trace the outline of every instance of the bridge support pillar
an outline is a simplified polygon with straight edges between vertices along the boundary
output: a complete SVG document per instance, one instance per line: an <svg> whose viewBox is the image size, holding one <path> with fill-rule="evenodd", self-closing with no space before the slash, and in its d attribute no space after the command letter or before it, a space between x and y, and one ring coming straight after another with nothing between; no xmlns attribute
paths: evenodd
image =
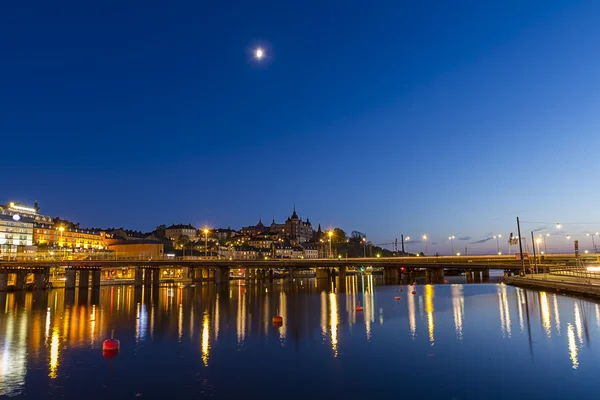
<svg viewBox="0 0 600 400"><path fill-rule="evenodd" d="M191 279L192 277L190 273L190 268L188 267L182 267L182 271L181 276L182 279L187 280Z"/></svg>
<svg viewBox="0 0 600 400"><path fill-rule="evenodd" d="M0 275L0 292L5 291L7 290L8 282L8 273L4 272L1 272Z"/></svg>
<svg viewBox="0 0 600 400"><path fill-rule="evenodd" d="M294 276L294 269L291 267L289 267L288 270L288 278L289 280L293 280Z"/></svg>
<svg viewBox="0 0 600 400"><path fill-rule="evenodd" d="M79 287L85 289L87 289L89 286L89 271L87 270L83 270L79 271Z"/></svg>
<svg viewBox="0 0 600 400"><path fill-rule="evenodd" d="M340 266L338 269L338 276L340 280L341 281L345 281L346 277L346 266Z"/></svg>
<svg viewBox="0 0 600 400"><path fill-rule="evenodd" d="M49 274L45 271L41 271L43 272L38 272L34 273L34 288L37 289L45 289L48 281L48 276Z"/></svg>
<svg viewBox="0 0 600 400"><path fill-rule="evenodd" d="M141 287L142 285L142 278L143 270L139 267L135 267L134 270L134 287Z"/></svg>
<svg viewBox="0 0 600 400"><path fill-rule="evenodd" d="M65 289L73 289L75 288L76 274L76 270L72 269L67 269L65 273L66 275L65 285Z"/></svg>
<svg viewBox="0 0 600 400"><path fill-rule="evenodd" d="M490 280L490 270L488 269L484 269L481 273L482 277L482 281L485 282L489 282Z"/></svg>
<svg viewBox="0 0 600 400"><path fill-rule="evenodd" d="M473 272L470 270L465 270L465 274L466 282L469 283L473 283L474 275L473 277Z"/></svg>
<svg viewBox="0 0 600 400"><path fill-rule="evenodd" d="M479 270L475 270L474 272L473 270L473 282L476 283L480 283L481 281L481 274Z"/></svg>
<svg viewBox="0 0 600 400"><path fill-rule="evenodd" d="M316 278L319 279L328 279L329 277L329 270L324 268L317 268L316 271Z"/></svg>
<svg viewBox="0 0 600 400"><path fill-rule="evenodd" d="M152 272L152 283L154 286L158 286L160 283L160 270L158 269L153 269Z"/></svg>
<svg viewBox="0 0 600 400"><path fill-rule="evenodd" d="M92 279L92 283L91 281L92 288L96 289L100 287L101 275L101 271L99 270L93 270L91 271ZM136 277L137 279L137 275L136 273Z"/></svg>
<svg viewBox="0 0 600 400"><path fill-rule="evenodd" d="M143 280L144 282L144 286L147 288L151 286L152 284L152 274L150 269L145 268L143 269L142 269L144 276Z"/></svg>
<svg viewBox="0 0 600 400"><path fill-rule="evenodd" d="M214 274L215 284L219 285L224 284L228 284L229 282L229 267L217 267L214 272Z"/></svg>
<svg viewBox="0 0 600 400"><path fill-rule="evenodd" d="M251 279L250 274L250 270L249 268L245 268L244 272L244 276L245 280L249 281Z"/></svg>
<svg viewBox="0 0 600 400"><path fill-rule="evenodd" d="M396 282L400 277L399 268L395 267L390 267L392 268L385 268L384 271L385 276L386 280L388 280Z"/></svg>
<svg viewBox="0 0 600 400"><path fill-rule="evenodd" d="M15 285L15 289L18 290L23 290L25 287L26 282L27 274L26 272L17 272L16 274Z"/></svg>
<svg viewBox="0 0 600 400"><path fill-rule="evenodd" d="M275 270L271 269L267 271L269 282L271 282L272 283L274 279L274 271Z"/></svg>

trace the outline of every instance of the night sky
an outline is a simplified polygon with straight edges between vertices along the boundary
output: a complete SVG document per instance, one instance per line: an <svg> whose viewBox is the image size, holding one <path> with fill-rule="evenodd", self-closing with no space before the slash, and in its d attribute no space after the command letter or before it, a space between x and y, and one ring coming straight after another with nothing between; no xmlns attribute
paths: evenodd
<svg viewBox="0 0 600 400"><path fill-rule="evenodd" d="M600 147L600 2L544 1L249 1L75 1L3 1L0 12L0 131L2 139L0 203L39 201L42 213L77 221L87 227L121 227L150 231L158 224L191 223L197 226L233 227L288 218L295 203L299 215L323 226L363 231L375 244L390 241L404 233L414 239L429 234L429 252L450 253L449 235L456 235L455 248L473 251L496 251L492 234L516 232L515 216L522 217L524 234L532 230L552 234L548 248L570 247L567 232L591 247L585 233L600 230L598 155ZM260 62L252 56L258 46L266 55ZM424 246L413 242L412 251Z"/></svg>

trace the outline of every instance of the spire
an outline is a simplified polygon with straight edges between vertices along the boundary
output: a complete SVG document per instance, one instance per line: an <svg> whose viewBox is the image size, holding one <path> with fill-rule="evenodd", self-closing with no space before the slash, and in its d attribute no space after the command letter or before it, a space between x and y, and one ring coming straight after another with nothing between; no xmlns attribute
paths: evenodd
<svg viewBox="0 0 600 400"><path fill-rule="evenodd" d="M318 227L318 232L322 232L321 227L319 222Z"/></svg>
<svg viewBox="0 0 600 400"><path fill-rule="evenodd" d="M299 219L297 214L296 212L296 208L294 203L293 215L292 213L291 219Z"/></svg>

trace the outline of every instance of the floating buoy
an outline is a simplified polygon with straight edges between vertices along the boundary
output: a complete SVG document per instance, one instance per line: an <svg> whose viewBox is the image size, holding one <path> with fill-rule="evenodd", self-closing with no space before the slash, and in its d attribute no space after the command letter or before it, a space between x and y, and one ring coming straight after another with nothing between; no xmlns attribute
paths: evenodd
<svg viewBox="0 0 600 400"><path fill-rule="evenodd" d="M357 307L356 305L355 311L357 312L361 312L365 309L362 306L358 305Z"/></svg>
<svg viewBox="0 0 600 400"><path fill-rule="evenodd" d="M414 289L412 292L413 295L416 295L417 293Z"/></svg>
<svg viewBox="0 0 600 400"><path fill-rule="evenodd" d="M413 283L409 283L409 286L413 286Z"/></svg>
<svg viewBox="0 0 600 400"><path fill-rule="evenodd" d="M413 285L417 285L417 282L415 281L414 280Z"/></svg>
<svg viewBox="0 0 600 400"><path fill-rule="evenodd" d="M449 281L448 280L444 280L444 284L449 284Z"/></svg>
<svg viewBox="0 0 600 400"><path fill-rule="evenodd" d="M114 338L114 330L112 330L111 334L111 338L104 341L102 345L103 356L109 358L111 358L117 355L120 349L120 344L119 340L115 339Z"/></svg>
<svg viewBox="0 0 600 400"><path fill-rule="evenodd" d="M274 316L272 319L272 323L275 324L282 324L283 322L283 318L280 316Z"/></svg>
<svg viewBox="0 0 600 400"><path fill-rule="evenodd" d="M403 292L403 289L400 289L400 292Z"/></svg>
<svg viewBox="0 0 600 400"><path fill-rule="evenodd" d="M397 300L401 300L400 296L396 296L395 295L394 300L399 301Z"/></svg>

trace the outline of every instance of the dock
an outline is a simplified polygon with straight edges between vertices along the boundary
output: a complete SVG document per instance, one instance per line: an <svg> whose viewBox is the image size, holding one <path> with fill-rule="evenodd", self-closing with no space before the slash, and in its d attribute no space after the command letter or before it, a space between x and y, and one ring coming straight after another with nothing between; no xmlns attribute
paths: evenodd
<svg viewBox="0 0 600 400"><path fill-rule="evenodd" d="M592 297L600 299L600 279L595 278L544 274L532 274L525 276L507 277L504 283L520 287L551 291L580 296Z"/></svg>

